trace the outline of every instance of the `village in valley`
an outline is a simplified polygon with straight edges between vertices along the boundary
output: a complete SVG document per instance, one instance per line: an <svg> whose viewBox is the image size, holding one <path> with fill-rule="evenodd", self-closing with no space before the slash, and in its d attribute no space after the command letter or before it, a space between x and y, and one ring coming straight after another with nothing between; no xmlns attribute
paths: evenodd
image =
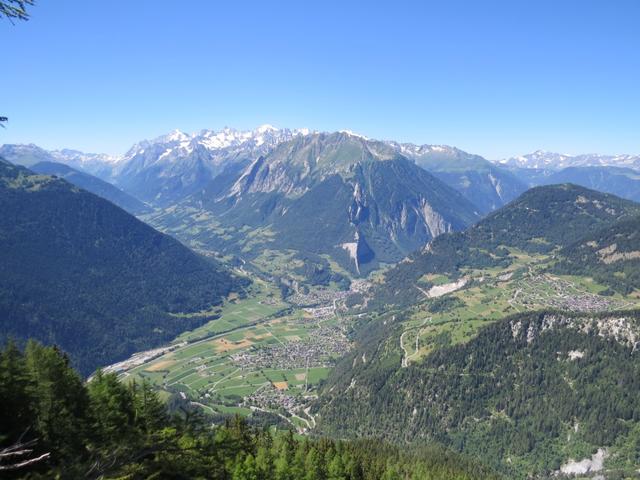
<svg viewBox="0 0 640 480"><path fill-rule="evenodd" d="M197 329L182 335L168 346L137 354L106 369L117 372L123 380L144 380L152 382L164 396L175 395L210 414L249 414L259 412L276 415L303 434L316 424L309 410L310 402L316 398L318 385L325 379L335 362L349 351L351 344L348 336L352 323L351 317L346 314L345 299L357 290L344 291L328 287L317 287L294 293L284 301L280 296L278 289L270 282L258 279L254 282L252 295L247 299L233 298L215 312L201 312L203 316L215 314L215 318ZM362 281L355 281L354 288L365 289Z"/></svg>
<svg viewBox="0 0 640 480"><path fill-rule="evenodd" d="M483 326L512 314L537 310L558 310L585 313L611 312L639 308L640 300L637 296L625 296L608 292L606 286L594 282L591 278L555 275L548 272L549 258L545 256L529 256L514 250L512 254L515 261L507 269L491 268L465 271L461 279L451 279L442 274L427 278L435 285L428 290L418 287L425 295L423 303L413 308L408 319L404 324L397 340L402 357L402 366L407 367L411 363L421 359L439 345L450 345L466 342L475 336ZM448 299L444 308L433 308L441 299Z"/></svg>

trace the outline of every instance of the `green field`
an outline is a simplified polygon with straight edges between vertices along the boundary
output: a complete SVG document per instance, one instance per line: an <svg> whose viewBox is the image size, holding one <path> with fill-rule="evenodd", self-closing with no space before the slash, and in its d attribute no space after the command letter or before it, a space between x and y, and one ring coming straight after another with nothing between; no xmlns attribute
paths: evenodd
<svg viewBox="0 0 640 480"><path fill-rule="evenodd" d="M288 307L281 299L278 290L272 285L255 277L254 284L248 293L246 300L232 299L222 307L207 313L211 315L216 314L221 317L194 330L185 332L178 337L174 342L192 341L208 337L256 322L266 318ZM204 315L208 312L201 312L195 315Z"/></svg>
<svg viewBox="0 0 640 480"><path fill-rule="evenodd" d="M637 296L624 297L619 294L603 297L599 294L607 289L587 277L571 276L553 276L546 273L550 258L542 255L535 257L510 248L510 253L516 260L506 269L495 268L467 270L463 273L469 281L465 287L438 299L426 300L412 308L409 320L404 323L403 328L406 352L412 361L418 360L436 348L466 342L475 336L479 330L488 323L518 312L552 308L579 310L581 306L590 311L614 311L640 307ZM457 300L437 313L430 310L436 302L442 302L445 297ZM447 283L449 279L441 275L431 275L424 279L436 285ZM418 350L415 352L415 340L418 334Z"/></svg>
<svg viewBox="0 0 640 480"><path fill-rule="evenodd" d="M295 358L292 364L274 368L267 365L271 358L264 359L265 352L284 351L288 348L302 348L313 340L314 332L319 328L337 329L342 320L335 317L316 320L301 309L295 309L281 300L277 289L272 285L257 279L248 298L242 299L231 299L214 313L221 317L211 321L199 328L182 334L172 343L181 345L172 351L123 373L122 378L128 380L149 380L166 398L172 393L182 392L185 399L195 402L207 413L235 413L250 414L251 410L242 404L243 400L263 388L295 397L312 394L318 383L327 377L331 365L295 365ZM302 420L293 418L300 412L291 413L289 419L296 427ZM243 355L249 355L248 360L237 359ZM333 357L327 356L327 362L331 363ZM253 357L258 358L258 362L252 363Z"/></svg>

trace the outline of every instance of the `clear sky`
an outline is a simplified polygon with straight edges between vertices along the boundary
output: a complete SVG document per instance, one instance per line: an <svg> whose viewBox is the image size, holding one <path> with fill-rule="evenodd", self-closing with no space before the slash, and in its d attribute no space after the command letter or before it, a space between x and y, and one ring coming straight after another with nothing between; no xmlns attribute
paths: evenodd
<svg viewBox="0 0 640 480"><path fill-rule="evenodd" d="M0 21L0 114L10 117L6 130L0 130L0 143L35 143L47 148L69 147L92 152L121 153L139 139L151 138L177 128L189 132L205 128L252 128L264 123L290 128L303 127L325 131L348 129L375 138L451 145L495 159L540 149L570 153L640 153L640 0L633 0L377 1L291 1L38 0L29 22Z"/></svg>

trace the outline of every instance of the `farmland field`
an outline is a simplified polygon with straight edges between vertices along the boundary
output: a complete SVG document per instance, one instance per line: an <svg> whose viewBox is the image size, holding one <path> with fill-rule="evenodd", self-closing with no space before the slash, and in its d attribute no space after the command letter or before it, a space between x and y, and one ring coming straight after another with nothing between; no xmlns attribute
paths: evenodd
<svg viewBox="0 0 640 480"><path fill-rule="evenodd" d="M546 272L550 259L545 256L531 257L511 248L510 254L517 259L508 269L490 268L479 270L468 270L464 272L467 282L464 287L442 297L428 299L413 308L409 320L404 323L400 346L404 358L415 362L439 346L463 343L474 337L480 329L488 323L519 312L544 309L553 309L590 312L614 311L640 307L640 303L636 297L617 294L608 296L600 295L607 288L586 277L552 275ZM442 275L425 277L434 284L443 285L453 281Z"/></svg>
<svg viewBox="0 0 640 480"><path fill-rule="evenodd" d="M311 427L315 421L304 411L308 400L314 397L317 384L326 378L334 361L350 348L346 335L348 321L335 313L335 298L345 298L334 290L326 289L309 295L318 297L318 308L303 308L283 302L276 287L257 278L253 283L251 295L246 299L233 298L214 311L197 313L217 317L199 328L184 333L174 340L170 350L143 363L120 372L121 378L128 380L148 380L167 396L175 393L210 414L251 413L257 411L276 413L300 430Z"/></svg>

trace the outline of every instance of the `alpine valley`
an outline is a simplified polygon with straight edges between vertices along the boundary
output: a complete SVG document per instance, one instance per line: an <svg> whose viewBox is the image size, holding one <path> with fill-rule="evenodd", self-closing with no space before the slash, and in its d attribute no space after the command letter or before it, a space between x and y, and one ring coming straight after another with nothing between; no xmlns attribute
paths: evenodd
<svg viewBox="0 0 640 480"><path fill-rule="evenodd" d="M449 479L640 478L640 202L640 156L562 155L542 151L495 162L454 147L370 139L349 131L323 132L262 126L252 130L174 132L135 144L121 156L43 149L35 145L0 146L0 339L8 344L1 354L0 393L14 413L1 413L6 435L20 438L27 417L37 417L35 440L52 469L34 470L32 478L214 478ZM48 410L78 421L63 434ZM222 425L211 438L201 428L210 423ZM201 415L206 419L196 429L188 421ZM103 432L97 444L88 431ZM109 443L115 432L127 441Z"/></svg>

